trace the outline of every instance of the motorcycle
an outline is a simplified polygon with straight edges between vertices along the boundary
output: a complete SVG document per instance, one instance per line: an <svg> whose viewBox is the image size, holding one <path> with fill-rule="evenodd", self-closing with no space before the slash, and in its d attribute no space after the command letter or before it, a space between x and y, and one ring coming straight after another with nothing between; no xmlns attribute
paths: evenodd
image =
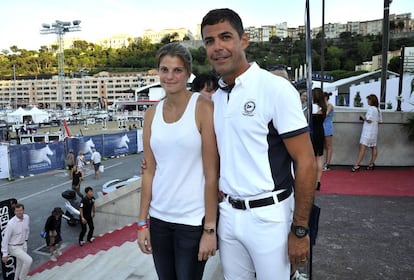
<svg viewBox="0 0 414 280"><path fill-rule="evenodd" d="M80 213L79 211L80 203L81 202L76 199L76 195L75 191L71 190L67 190L63 192L62 192L61 196L65 199L66 199L65 203L65 207L66 211L65 212L62 216L67 222L69 226L75 226L81 222L80 219Z"/></svg>

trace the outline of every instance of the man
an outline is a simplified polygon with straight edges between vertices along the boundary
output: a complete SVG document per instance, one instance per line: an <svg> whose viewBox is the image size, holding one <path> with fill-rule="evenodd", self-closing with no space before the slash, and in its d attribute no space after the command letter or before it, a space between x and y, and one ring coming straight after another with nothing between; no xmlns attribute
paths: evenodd
<svg viewBox="0 0 414 280"><path fill-rule="evenodd" d="M24 213L24 205L19 203L15 205L15 215L8 223L4 231L4 235L2 241L1 247L2 255L2 262L7 263L10 254L16 258L16 266L15 275L14 279L24 280L26 278L32 263L32 259L27 253L27 241L29 236L30 228L30 219L28 215Z"/></svg>
<svg viewBox="0 0 414 280"><path fill-rule="evenodd" d="M95 147L93 147L92 150L91 161L91 165L93 166L95 173L95 179L99 179L99 169L101 162L101 154L97 151Z"/></svg>
<svg viewBox="0 0 414 280"><path fill-rule="evenodd" d="M80 216L82 229L80 234L79 237L79 245L82 246L85 244L84 237L87 229L86 224L88 225L89 229L87 237L87 242L92 243L94 239L93 237L94 225L93 220L96 211L94 202L95 202L94 194L93 191L92 187L86 187L85 190L85 194L86 194L81 201L80 207L79 212L80 210Z"/></svg>
<svg viewBox="0 0 414 280"><path fill-rule="evenodd" d="M219 187L224 199L220 204L220 215L218 231L221 262L226 279L255 279L255 274L258 279L289 279L290 264L303 264L310 255L308 220L313 201L316 169L306 120L303 115L297 91L289 82L260 68L254 63L248 64L245 53L248 43L248 38L244 31L241 19L235 12L229 9L211 10L202 20L201 31L208 58L213 67L221 76L219 83L220 87L213 96L214 105L214 123L220 156L220 176ZM295 181L291 173L293 161L295 165ZM294 184L295 196L291 195Z"/></svg>

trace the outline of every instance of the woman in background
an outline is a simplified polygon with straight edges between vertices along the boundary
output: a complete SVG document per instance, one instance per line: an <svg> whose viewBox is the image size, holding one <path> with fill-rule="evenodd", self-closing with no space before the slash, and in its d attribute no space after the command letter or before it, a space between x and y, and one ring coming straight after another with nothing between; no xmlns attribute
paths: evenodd
<svg viewBox="0 0 414 280"><path fill-rule="evenodd" d="M320 180L322 174L323 162L322 160L324 148L324 134L323 123L325 119L327 110L327 106L325 100L324 94L321 88L314 88L312 91L313 102L312 109L312 141L317 167L317 177L316 190L320 190L321 185Z"/></svg>
<svg viewBox="0 0 414 280"><path fill-rule="evenodd" d="M204 73L197 76L196 77L192 82L192 92L198 92L209 99L211 99L212 94L214 94L218 87L218 78L214 75L212 74Z"/></svg>
<svg viewBox="0 0 414 280"><path fill-rule="evenodd" d="M366 168L367 170L371 170L375 169L375 161L378 153L377 146L378 126L381 121L382 123L382 116L381 112L379 108L379 104L377 96L373 94L367 96L368 105L368 109L366 114L359 117L363 122L363 126L361 135L360 139L359 152L355 163L351 170L353 172L360 171L360 164L365 154L366 148L369 147L371 148L371 158L370 162Z"/></svg>
<svg viewBox="0 0 414 280"><path fill-rule="evenodd" d="M333 147L333 123L334 107L329 101L329 97L333 94L331 93L324 92L325 102L327 106L327 110L326 117L323 123L325 139L324 137L325 162L323 169L324 170L330 170L330 166L331 162Z"/></svg>

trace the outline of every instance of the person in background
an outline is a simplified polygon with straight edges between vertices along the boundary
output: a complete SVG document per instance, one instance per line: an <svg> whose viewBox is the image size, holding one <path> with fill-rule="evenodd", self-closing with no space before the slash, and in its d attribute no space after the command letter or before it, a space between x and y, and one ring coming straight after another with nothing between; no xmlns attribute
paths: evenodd
<svg viewBox="0 0 414 280"><path fill-rule="evenodd" d="M368 105L368 109L366 114L359 117L363 122L363 126L360 139L359 152L355 163L351 170L353 172L360 171L360 164L364 157L367 146L371 148L371 158L366 170L375 170L375 161L377 157L378 150L377 147L378 127L380 122L382 122L382 115L380 110L377 95L371 94L367 97Z"/></svg>
<svg viewBox="0 0 414 280"><path fill-rule="evenodd" d="M30 229L30 217L24 213L24 205L19 203L15 205L15 216L9 220L3 233L2 243L1 245L2 259L3 263L7 263L10 255L14 256L16 260L15 280L25 280L29 271L31 265L33 261L32 257L27 253L27 242L29 237Z"/></svg>
<svg viewBox="0 0 414 280"><path fill-rule="evenodd" d="M10 204L11 212L9 216L10 218L14 217L15 213L15 208L18 202L16 198L11 198L10 200Z"/></svg>
<svg viewBox="0 0 414 280"><path fill-rule="evenodd" d="M205 74L200 74L193 79L192 84L192 92L198 92L209 99L211 99L212 94L217 90L218 86L218 79L215 75L207 73L203 73Z"/></svg>
<svg viewBox="0 0 414 280"><path fill-rule="evenodd" d="M86 194L83 198L81 202L79 212L80 210L80 216L82 229L79 236L79 245L82 246L85 244L84 238L87 228L88 224L89 230L87 236L87 240L90 244L94 241L93 234L94 230L94 226L93 219L95 216L96 211L95 206L95 201L93 188L89 186L85 188L85 194Z"/></svg>
<svg viewBox="0 0 414 280"><path fill-rule="evenodd" d="M183 46L178 43L169 43L158 50L156 59L162 88L167 92L165 98L147 110L144 119L143 139L145 168L143 168L140 208L138 222L137 242L141 251L146 254L152 254L157 274L159 279L182 279L201 280L208 257L215 255L217 246L216 233L216 220L218 189L218 156L213 124L213 103L196 92L192 93L186 86L192 71L192 58L190 52Z"/></svg>
<svg viewBox="0 0 414 280"><path fill-rule="evenodd" d="M274 74L278 76L282 77L289 81L290 81L289 75L287 71L287 67L284 65L277 65L275 66L270 68L269 71Z"/></svg>
<svg viewBox="0 0 414 280"><path fill-rule="evenodd" d="M306 89L302 89L298 92L300 93L300 98L302 106L302 110L307 120L308 118L308 104L307 93Z"/></svg>
<svg viewBox="0 0 414 280"><path fill-rule="evenodd" d="M327 107L325 100L324 94L321 88L314 88L312 91L313 104L312 107L312 126L313 130L312 133L312 141L317 168L317 173L316 190L320 190L321 185L320 181L322 173L323 165L324 137L323 123L326 117Z"/></svg>
<svg viewBox="0 0 414 280"><path fill-rule="evenodd" d="M310 254L310 243L308 221L314 198L314 188L316 171L314 158L306 120L302 112L298 93L291 83L284 79L279 78L254 63L249 64L245 51L248 45L248 36L244 31L241 19L237 13L229 9L216 9L208 12L204 17L201 24L201 32L208 59L216 72L220 74L219 88L212 97L214 104L214 123L220 159L220 175L219 186L223 201L219 203L220 215L218 229L220 256L225 279L289 279L291 263L296 265L305 263ZM291 172L293 162L295 163L295 180Z"/></svg>
<svg viewBox="0 0 414 280"><path fill-rule="evenodd" d="M79 151L76 160L77 171L78 169L82 174L82 179L86 178L85 177L86 167L86 160L84 155L82 151Z"/></svg>
<svg viewBox="0 0 414 280"><path fill-rule="evenodd" d="M56 262L57 260L56 256L62 256L61 248L62 242L61 232L62 210L60 207L55 207L52 211L51 215L48 218L45 224L44 230L46 233L46 243L48 247L49 245L50 259L51 261Z"/></svg>
<svg viewBox="0 0 414 280"><path fill-rule="evenodd" d="M72 188L78 195L82 200L83 196L83 195L80 190L80 186L82 181L82 174L80 170L78 170L77 165L74 165L73 169L72 167Z"/></svg>
<svg viewBox="0 0 414 280"><path fill-rule="evenodd" d="M101 154L97 151L95 147L92 148L91 162L91 166L93 166L95 175L95 179L99 179L99 168L101 164Z"/></svg>
<svg viewBox="0 0 414 280"><path fill-rule="evenodd" d="M68 171L68 175L71 180L72 178L72 168L74 167L75 163L75 157L73 151L73 149L70 149L66 159L66 162Z"/></svg>
<svg viewBox="0 0 414 280"><path fill-rule="evenodd" d="M329 101L329 97L333 94L331 93L324 92L325 101L327 108L327 110L326 117L323 123L324 133L325 138L324 139L324 148L325 160L323 168L324 171L329 170L330 170L330 166L332 157L333 147L333 130L334 132L333 126L334 106Z"/></svg>

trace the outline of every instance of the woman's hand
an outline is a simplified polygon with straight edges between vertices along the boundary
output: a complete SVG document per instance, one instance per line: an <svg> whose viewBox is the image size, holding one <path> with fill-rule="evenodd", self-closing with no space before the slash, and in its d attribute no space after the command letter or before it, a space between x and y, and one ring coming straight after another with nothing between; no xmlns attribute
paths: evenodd
<svg viewBox="0 0 414 280"><path fill-rule="evenodd" d="M151 242L150 240L149 229L147 228L145 229L138 230L137 235L137 242L139 247L144 254L151 254L152 252Z"/></svg>
<svg viewBox="0 0 414 280"><path fill-rule="evenodd" d="M217 248L217 238L216 233L208 233L204 232L201 238L199 247L198 260L200 261L207 260L210 256L214 256L216 252Z"/></svg>

